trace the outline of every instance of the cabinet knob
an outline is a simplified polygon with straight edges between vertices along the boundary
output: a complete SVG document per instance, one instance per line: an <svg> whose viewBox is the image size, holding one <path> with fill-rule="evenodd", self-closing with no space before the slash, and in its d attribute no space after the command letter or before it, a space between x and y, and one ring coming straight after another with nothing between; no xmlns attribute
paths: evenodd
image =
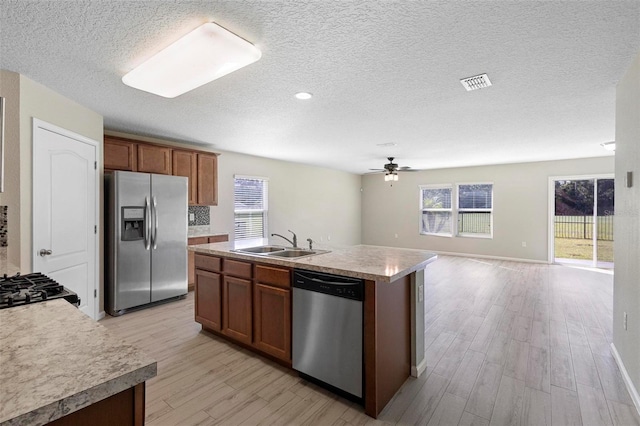
<svg viewBox="0 0 640 426"><path fill-rule="evenodd" d="M39 251L39 255L42 257L53 254L52 253L52 250L42 249Z"/></svg>

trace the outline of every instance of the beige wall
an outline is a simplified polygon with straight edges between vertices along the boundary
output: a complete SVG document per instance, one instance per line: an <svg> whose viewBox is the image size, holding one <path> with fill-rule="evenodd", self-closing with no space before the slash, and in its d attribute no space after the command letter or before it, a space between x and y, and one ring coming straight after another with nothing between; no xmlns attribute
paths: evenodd
<svg viewBox="0 0 640 426"><path fill-rule="evenodd" d="M400 174L399 181L390 186L380 174L364 175L363 180L362 213L362 227L363 243L367 244L425 249L437 251L547 262L548 258L548 177L591 174L612 174L614 170L614 156L597 158L445 169ZM419 234L420 216L419 185L469 183L475 182L494 183L494 239L429 236ZM526 247L521 246L526 241Z"/></svg>
<svg viewBox="0 0 640 426"><path fill-rule="evenodd" d="M305 246L307 238L311 238L321 245L337 247L361 243L361 176L353 174L327 169L233 153L224 153L219 160L219 205L211 209L212 226L230 232L233 230L234 174L264 177L269 178L269 233L278 233L289 237L288 229L293 230L298 236L298 245ZM287 243L280 239L280 243Z"/></svg>
<svg viewBox="0 0 640 426"><path fill-rule="evenodd" d="M5 97L5 129L4 192L0 194L0 205L8 205L8 237L7 258L9 262L17 266L20 264L20 146L20 127L19 123L20 105L20 78L19 74L0 69L0 96Z"/></svg>
<svg viewBox="0 0 640 426"><path fill-rule="evenodd" d="M220 232L228 232L233 240L234 221L233 204L234 199L233 184L234 174L269 178L269 198L268 229L269 233L277 233L287 236L289 228L298 234L299 245L306 245L306 238L312 238L318 242L317 246L335 247L359 244L361 240L361 176L353 174L317 167L247 155L228 152L221 152L218 163L218 174L219 204L210 208L211 227ZM143 137L107 130L106 134L132 138L183 147L190 147L182 143L147 137ZM190 146L195 149L215 152L219 152L199 146Z"/></svg>
<svg viewBox="0 0 640 426"><path fill-rule="evenodd" d="M637 391L640 391L640 208L640 55L638 55L617 87L616 116L616 160L614 253L615 261L613 327L613 336L614 344ZM633 185L630 189L626 185L626 174L630 170L633 174ZM623 312L628 314L628 331L623 328Z"/></svg>

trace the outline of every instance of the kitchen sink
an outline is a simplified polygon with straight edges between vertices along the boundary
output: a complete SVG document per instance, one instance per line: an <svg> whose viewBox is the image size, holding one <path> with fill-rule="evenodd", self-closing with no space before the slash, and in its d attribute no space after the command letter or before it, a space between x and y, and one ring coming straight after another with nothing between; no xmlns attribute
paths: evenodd
<svg viewBox="0 0 640 426"><path fill-rule="evenodd" d="M270 253L269 256L276 257L284 257L289 258L302 257L316 254L316 251L305 250L293 249L287 249L287 250L276 252Z"/></svg>
<svg viewBox="0 0 640 426"><path fill-rule="evenodd" d="M323 250L308 250L300 248L290 248L279 246L266 245L264 246L260 246L236 249L233 252L264 257L297 258L319 254L327 253L329 251Z"/></svg>
<svg viewBox="0 0 640 426"><path fill-rule="evenodd" d="M286 248L277 246L272 246L266 245L268 246L259 246L233 250L233 251L237 252L255 254L265 254L284 251Z"/></svg>

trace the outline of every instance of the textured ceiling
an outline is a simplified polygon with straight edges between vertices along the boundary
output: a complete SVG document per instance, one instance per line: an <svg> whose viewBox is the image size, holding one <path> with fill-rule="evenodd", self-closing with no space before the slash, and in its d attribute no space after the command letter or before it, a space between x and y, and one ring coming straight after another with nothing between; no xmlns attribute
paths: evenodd
<svg viewBox="0 0 640 426"><path fill-rule="evenodd" d="M211 145L216 149L240 152L362 173L381 166L391 154L399 163L421 169L609 155L599 144L615 138L615 86L640 48L640 1L326 1L1 1L0 6L0 68L18 72L102 114L107 129ZM174 99L166 99L125 86L120 79L129 70L193 28L212 20L257 45L263 53L261 61ZM487 72L494 86L467 93L458 79ZM315 94L310 101L298 101L292 95L302 90ZM394 147L376 146L393 141Z"/></svg>

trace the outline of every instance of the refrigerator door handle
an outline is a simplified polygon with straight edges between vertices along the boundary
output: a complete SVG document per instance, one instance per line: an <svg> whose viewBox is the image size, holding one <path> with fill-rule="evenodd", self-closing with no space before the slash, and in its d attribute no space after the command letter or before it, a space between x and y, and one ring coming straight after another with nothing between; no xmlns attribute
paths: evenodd
<svg viewBox="0 0 640 426"><path fill-rule="evenodd" d="M153 250L157 249L157 240L158 222L157 205L157 201L155 196L152 196L152 207L154 219L154 226L152 234L152 238Z"/></svg>
<svg viewBox="0 0 640 426"><path fill-rule="evenodd" d="M144 245L146 250L150 250L150 235L151 227L150 218L151 220L150 214L150 210L149 201L148 197L145 197L144 217L145 221L144 238Z"/></svg>

